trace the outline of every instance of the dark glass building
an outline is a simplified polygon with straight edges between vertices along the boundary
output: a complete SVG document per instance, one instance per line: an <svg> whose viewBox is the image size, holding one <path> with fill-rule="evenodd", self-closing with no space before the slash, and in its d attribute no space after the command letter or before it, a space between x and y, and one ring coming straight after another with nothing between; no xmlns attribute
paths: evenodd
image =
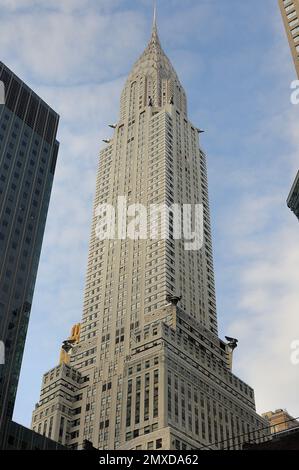
<svg viewBox="0 0 299 470"><path fill-rule="evenodd" d="M66 450L67 448L43 435L37 433L23 426L12 421L8 420L3 435L4 439L0 446L4 450Z"/></svg>
<svg viewBox="0 0 299 470"><path fill-rule="evenodd" d="M0 61L0 81L4 83L5 99L0 101L0 340L5 347L5 364L0 366L0 447L3 439L4 423L10 422L12 417L30 312L51 191L59 145L56 139L59 116L10 70Z"/></svg>
<svg viewBox="0 0 299 470"><path fill-rule="evenodd" d="M298 172L294 182L290 193L287 202L288 206L294 213L298 219L299 221L299 170Z"/></svg>

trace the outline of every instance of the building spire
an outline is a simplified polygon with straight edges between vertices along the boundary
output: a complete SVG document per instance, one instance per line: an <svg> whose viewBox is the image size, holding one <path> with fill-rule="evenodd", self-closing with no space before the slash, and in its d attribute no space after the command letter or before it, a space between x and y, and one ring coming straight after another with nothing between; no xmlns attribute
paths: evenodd
<svg viewBox="0 0 299 470"><path fill-rule="evenodd" d="M154 0L154 5L153 20L153 29L157 29L157 4L156 0Z"/></svg>
<svg viewBox="0 0 299 470"><path fill-rule="evenodd" d="M158 1L154 0L153 15L153 23L152 34L157 34L157 2Z"/></svg>

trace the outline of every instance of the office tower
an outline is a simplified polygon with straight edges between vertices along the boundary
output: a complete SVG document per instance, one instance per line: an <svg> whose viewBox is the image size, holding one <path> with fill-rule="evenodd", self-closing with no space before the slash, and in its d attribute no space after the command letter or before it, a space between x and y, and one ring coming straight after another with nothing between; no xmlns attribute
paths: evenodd
<svg viewBox="0 0 299 470"><path fill-rule="evenodd" d="M287 204L288 206L294 213L298 219L299 221L299 170L298 172L294 182L287 200Z"/></svg>
<svg viewBox="0 0 299 470"><path fill-rule="evenodd" d="M231 372L231 354L236 342L232 338L229 345L218 338L206 161L206 157L198 142L200 131L189 121L186 94L172 65L162 49L155 20L150 42L130 73L121 95L119 122L111 125L113 134L100 154L86 281L84 306L79 339L68 352L71 358L44 375L40 400L33 413L32 428L77 450L86 439L99 449L153 449L240 448L250 431L254 440L263 435L257 430L265 426L265 420L256 414L253 390ZM170 211L169 219L157 216L149 227L158 231L161 236L141 237L137 241L120 230L115 239L100 239L98 227L110 222L98 208L101 203L117 207L118 229L132 220L118 196L125 197L128 207L135 202L148 208L153 204L203 205L204 229L204 247L187 251L185 243L176 236L175 213ZM169 237L162 237L168 226Z"/></svg>
<svg viewBox="0 0 299 470"><path fill-rule="evenodd" d="M299 422L288 413L287 410L282 409L278 409L274 412L270 411L262 414L263 417L268 421L271 428L271 433L276 433L284 431L291 429L298 428L299 430Z"/></svg>
<svg viewBox="0 0 299 470"><path fill-rule="evenodd" d="M297 74L299 79L299 0L278 0L281 12L289 43Z"/></svg>
<svg viewBox="0 0 299 470"><path fill-rule="evenodd" d="M45 103L23 82L0 61L0 80L5 86L5 101L0 104L0 267L0 340L5 344L5 364L0 366L0 417L1 439L5 440L4 431L4 424L12 418L16 393L31 307L42 242L58 151L56 136L58 121L58 115Z"/></svg>
<svg viewBox="0 0 299 470"><path fill-rule="evenodd" d="M1 436L0 449L3 450L67 450L67 448L55 441L51 440L39 433L37 433L11 420L7 420L5 427L5 432L1 432Z"/></svg>

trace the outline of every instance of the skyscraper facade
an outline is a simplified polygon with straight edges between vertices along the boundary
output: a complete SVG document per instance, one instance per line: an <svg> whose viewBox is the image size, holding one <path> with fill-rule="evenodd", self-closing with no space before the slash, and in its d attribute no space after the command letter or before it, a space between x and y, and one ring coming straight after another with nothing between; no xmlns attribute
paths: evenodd
<svg viewBox="0 0 299 470"><path fill-rule="evenodd" d="M30 312L42 243L58 150L56 135L58 123L58 115L6 66L0 61L0 81L4 84L5 96L0 105L0 270L0 338L5 350L4 365L0 365L0 436L3 437L2 426L12 418L17 387Z"/></svg>
<svg viewBox="0 0 299 470"><path fill-rule="evenodd" d="M278 0L282 16L290 47L296 70L299 79L299 0Z"/></svg>
<svg viewBox="0 0 299 470"><path fill-rule="evenodd" d="M287 204L288 206L296 216L299 221L299 171L298 171L287 200Z"/></svg>
<svg viewBox="0 0 299 470"><path fill-rule="evenodd" d="M240 448L244 440L261 438L265 421L256 413L253 390L231 372L231 348L218 337L207 176L206 157L199 145L199 130L189 121L186 94L172 65L162 49L155 20L151 38L144 52L134 66L125 84L121 97L119 122L113 126L114 134L100 154L88 263L83 314L79 337L66 347L69 358L44 375L40 400L33 413L31 428L75 449L82 448L83 442L88 439L98 449L155 449ZM158 217L147 227L160 233L167 229L169 237L144 236L134 239L123 233L109 239L99 238L98 227L105 213L98 211L105 203L117 208L116 217L120 226L130 225L130 204L148 208L153 205L203 206L203 223L204 245L199 249L187 249L183 240L176 236L175 216L171 210L166 225L164 217ZM120 206L119 195L123 198Z"/></svg>
<svg viewBox="0 0 299 470"><path fill-rule="evenodd" d="M278 409L273 412L271 411L262 414L263 417L267 419L271 427L271 433L277 433L291 429L297 428L299 431L299 424L298 420L294 418L284 409Z"/></svg>

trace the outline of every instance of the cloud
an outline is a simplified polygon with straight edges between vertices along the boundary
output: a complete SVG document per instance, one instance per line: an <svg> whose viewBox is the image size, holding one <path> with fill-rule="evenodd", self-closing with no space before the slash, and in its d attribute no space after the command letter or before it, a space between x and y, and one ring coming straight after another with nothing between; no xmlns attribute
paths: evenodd
<svg viewBox="0 0 299 470"><path fill-rule="evenodd" d="M273 195L265 195L265 188L258 187L258 178L255 191L251 190L250 196L246 199L238 201L230 212L230 216L222 226L222 248L226 250L223 256L222 288L225 299L220 308L220 320L225 331L241 340L235 356L235 372L255 388L257 408L261 412L285 407L295 416L299 416L298 397L298 366L291 364L291 342L299 338L299 261L298 222L286 205L285 200L286 195L278 184L276 189L272 187Z"/></svg>
<svg viewBox="0 0 299 470"><path fill-rule="evenodd" d="M137 12L126 11L104 14L86 8L83 13L77 14L73 12L59 11L46 11L42 14L38 11L24 11L9 15L3 15L0 19L1 34L0 39L0 47L8 64L22 75L33 77L36 83L68 85L84 83L101 82L123 73L127 65L128 58L134 59L137 53L136 45L145 41L144 30L144 18Z"/></svg>
<svg viewBox="0 0 299 470"><path fill-rule="evenodd" d="M299 261L298 228L295 217L290 214L290 220L285 219L283 225L272 229L271 233L266 234L255 243L256 250L251 250L250 258L242 270L239 281L236 287L236 314L230 323L230 332L241 340L236 355L236 371L242 376L247 378L251 384L255 386L258 410L265 411L288 406L290 412L299 417L298 394L298 366L293 365L290 361L292 340L299 339L299 275L298 271ZM231 254L238 258L241 254L237 236L233 241L235 248ZM244 250L244 238L240 244ZM252 244L250 236L248 241Z"/></svg>
<svg viewBox="0 0 299 470"><path fill-rule="evenodd" d="M225 295L230 299L224 303L231 309L221 321L227 332L241 340L235 355L235 372L255 387L257 408L261 412L286 407L295 417L299 416L298 395L299 378L298 369L291 361L291 343L299 337L299 258L298 225L295 217L287 207L286 199L299 166L298 107L291 105L289 100L292 71L280 67L277 71L277 79L269 82L269 86L263 88L263 94L257 95L259 105L263 111L256 116L256 132L247 135L244 142L248 160L241 165L231 162L232 168L239 167L232 174L228 172L222 186L227 190L237 184L239 196L229 202L229 219L226 212L218 220L218 226L222 228L222 245L226 250L223 260L227 263L224 272L227 279L224 283ZM284 43L276 41L273 56L280 58L280 64L284 62ZM260 73L267 77L273 74L270 56ZM254 153L259 149L258 159Z"/></svg>
<svg viewBox="0 0 299 470"><path fill-rule="evenodd" d="M51 0L51 3L47 0L0 0L0 6L3 12L14 12L12 13L28 11L31 12L35 10L40 12L45 11L59 11L67 13L82 11L86 10L86 8L91 7L95 5L92 0L64 0L63 2L59 0ZM111 11L122 3L123 3L123 0L97 0L97 8L101 11Z"/></svg>
<svg viewBox="0 0 299 470"><path fill-rule="evenodd" d="M235 353L234 373L248 382L255 390L257 409L261 412L285 407L294 416L299 416L298 395L299 380L298 367L291 363L291 343L299 337L299 262L298 223L286 204L286 199L299 166L298 107L290 104L290 83L296 76L278 10L268 10L271 14L267 21L267 35L253 51L255 55L249 61L247 77L242 71L242 85L238 83L237 69L247 65L239 56L235 63L229 86L218 90L219 103L223 103L223 90L232 94L228 96L229 112L220 113L224 121L216 130L212 121L208 134L210 139L217 135L217 144L209 144L208 159L210 170L210 192L213 202L212 220L214 228L217 275L218 313L221 333L236 337L241 341ZM220 63L225 70L232 61L232 57L221 54ZM247 91L238 102L239 92L242 88ZM211 110L211 118L215 118L215 109ZM255 24L263 28L262 21Z"/></svg>

